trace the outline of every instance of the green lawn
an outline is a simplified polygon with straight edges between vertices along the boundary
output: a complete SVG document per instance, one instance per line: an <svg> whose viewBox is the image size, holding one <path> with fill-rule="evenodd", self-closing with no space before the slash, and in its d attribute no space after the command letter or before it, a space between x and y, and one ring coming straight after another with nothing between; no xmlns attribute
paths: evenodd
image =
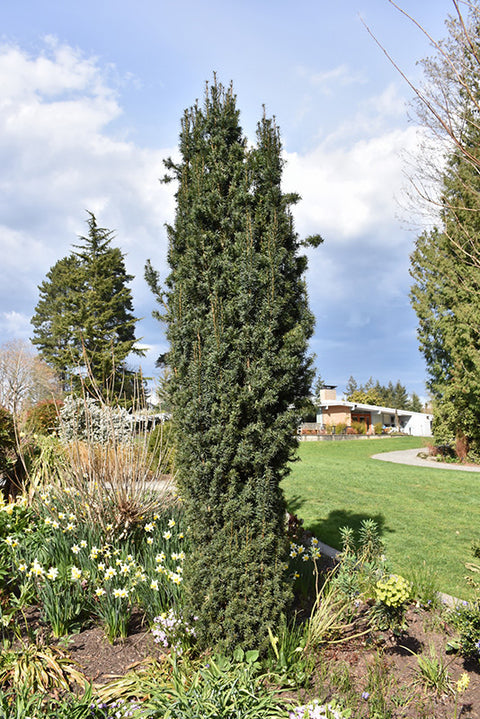
<svg viewBox="0 0 480 719"><path fill-rule="evenodd" d="M440 590L461 598L472 596L464 578L467 573L463 564L472 559L470 547L472 539L480 536L480 473L474 473L400 465L371 459L371 454L423 446L420 438L405 437L333 442L301 442L298 453L300 460L292 464L292 472L282 485L287 499L288 509L303 518L305 527L330 546L340 548L339 528L346 525L357 528L363 518L373 518L378 524L386 549L386 553L395 571L403 572L424 562L438 574Z"/></svg>

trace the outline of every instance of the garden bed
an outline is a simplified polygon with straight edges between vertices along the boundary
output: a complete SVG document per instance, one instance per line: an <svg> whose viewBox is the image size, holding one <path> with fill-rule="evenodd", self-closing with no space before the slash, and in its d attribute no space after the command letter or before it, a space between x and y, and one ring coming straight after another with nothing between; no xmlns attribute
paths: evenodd
<svg viewBox="0 0 480 719"><path fill-rule="evenodd" d="M305 688L280 693L281 701L285 706L285 717L288 717L287 705L307 704L317 697L323 702L336 698L354 709L354 717L378 717L382 719L451 719L458 717L473 719L480 717L480 675L478 662L466 660L459 656L446 653L447 642L454 636L438 610L430 611L417 607L411 607L406 614L407 628L400 636L390 631L373 631L364 637L350 639L336 645L326 645L315 650L309 680ZM131 622L128 637L110 644L99 627L88 628L72 635L62 644L72 661L78 664L86 678L98 689L108 683L119 679L138 668L146 659L162 659L166 655L153 640L152 634L136 614ZM26 614L30 630L41 634L47 630L40 620L38 610L31 608ZM418 656L432 657L431 651L437 660L429 663L423 678L419 668ZM470 682L465 691L457 695L455 689L459 680L466 672ZM271 691L281 688L272 683ZM430 686L425 685L425 677L430 680Z"/></svg>

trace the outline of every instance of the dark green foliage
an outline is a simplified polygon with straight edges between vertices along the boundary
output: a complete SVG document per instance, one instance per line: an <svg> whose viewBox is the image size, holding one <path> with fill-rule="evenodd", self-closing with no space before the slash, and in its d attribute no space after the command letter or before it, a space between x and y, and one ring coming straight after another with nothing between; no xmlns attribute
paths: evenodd
<svg viewBox="0 0 480 719"><path fill-rule="evenodd" d="M418 397L415 393L409 398L406 388L398 379L394 386L391 380L387 385L381 385L378 380L374 381L372 377L363 385L357 383L355 379L351 376L348 381L345 393L347 400L367 404L386 407L396 409L402 409L421 412L422 408L421 403Z"/></svg>
<svg viewBox="0 0 480 719"><path fill-rule="evenodd" d="M26 418L26 428L30 431L39 434L43 434L47 435L55 432L58 422L58 414L63 403L57 400L44 400L33 406L28 412Z"/></svg>
<svg viewBox="0 0 480 719"><path fill-rule="evenodd" d="M15 427L13 417L9 411L0 406L0 474L8 471L12 469L17 459L16 448Z"/></svg>
<svg viewBox="0 0 480 719"><path fill-rule="evenodd" d="M410 397L408 410L409 409L415 412L422 412L423 408L422 402L417 394L413 392Z"/></svg>
<svg viewBox="0 0 480 719"><path fill-rule="evenodd" d="M58 371L66 388L79 388L79 375L83 375L86 383L92 378L103 392L127 395L133 392L130 379L130 374L125 365L125 361L130 352L143 353L135 348L135 325L137 321L133 314L131 290L126 285L134 278L126 272L124 259L120 249L111 247L112 231L98 227L95 216L90 212L87 222L89 230L87 237L81 237L81 244L76 247L77 251L57 262L47 274L47 279L39 286L40 296L32 321L34 328L33 344L38 345L41 356Z"/></svg>
<svg viewBox="0 0 480 719"><path fill-rule="evenodd" d="M282 163L279 133L275 123L264 116L258 127L256 148L249 150L241 130L234 92L216 83L207 91L203 109L197 105L184 113L180 138L181 163L166 163L178 183L175 225L168 228L170 273L165 293L160 289L156 272L147 266L147 277L166 311L170 349L168 360L171 371L170 388L176 437L176 463L180 493L185 502L194 550L189 555L185 572L187 611L199 618L196 623L200 644L221 643L227 647L267 646L267 627L274 625L291 597L284 577L287 548L285 533L285 506L280 484L296 446L297 407L308 393L312 376L311 363L305 352L313 327L302 276L306 267L306 258L298 254L299 244L289 207L298 197L281 193Z"/></svg>
<svg viewBox="0 0 480 719"><path fill-rule="evenodd" d="M425 73L430 86L438 88L442 111L445 112L444 99L449 98L446 108L448 115L442 131L448 128L447 135L449 141L446 167L439 177L437 205L441 205L438 226L419 237L411 259L411 272L414 282L411 292L411 301L418 318L418 335L420 347L425 359L429 376L428 387L433 398L434 422L433 428L436 444L457 446L457 452L464 456L469 450L478 456L480 452L480 318L479 308L480 276L480 182L479 178L480 158L480 71L478 51L480 34L478 3L472 3L461 22L456 20L449 23L450 34L435 57L424 62ZM431 112L437 111L437 105L430 105Z"/></svg>

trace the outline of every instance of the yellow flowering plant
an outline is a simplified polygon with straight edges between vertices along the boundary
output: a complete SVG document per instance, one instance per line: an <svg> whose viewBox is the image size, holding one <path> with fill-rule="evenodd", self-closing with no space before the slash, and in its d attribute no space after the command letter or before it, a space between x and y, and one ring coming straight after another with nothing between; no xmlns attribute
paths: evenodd
<svg viewBox="0 0 480 719"><path fill-rule="evenodd" d="M392 574L389 576L378 580L374 588L376 603L373 608L372 612L372 616L375 623L380 629L390 629L395 632L401 632L406 628L405 615L408 602L411 598L412 594L412 586L403 576Z"/></svg>

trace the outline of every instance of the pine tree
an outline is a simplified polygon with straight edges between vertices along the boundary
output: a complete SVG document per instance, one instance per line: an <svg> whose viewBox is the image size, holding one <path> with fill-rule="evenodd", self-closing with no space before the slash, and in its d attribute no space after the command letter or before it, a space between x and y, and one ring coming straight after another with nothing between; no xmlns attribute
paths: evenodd
<svg viewBox="0 0 480 719"><path fill-rule="evenodd" d="M113 236L112 231L98 227L95 216L90 212L87 222L89 230L88 236L80 238L81 243L75 246L77 251L57 262L47 274L47 279L39 286L40 298L31 321L34 328L32 343L37 346L42 357L58 372L66 389L77 387L81 375L88 384L89 375L105 393L119 394L128 389L129 385L124 379L131 374L126 367L125 360L131 352L142 354L136 347L135 327L136 320L133 314L131 290L126 285L134 278L126 272L124 260L121 250L110 246Z"/></svg>
<svg viewBox="0 0 480 719"><path fill-rule="evenodd" d="M423 411L423 407L420 399L418 395L414 392L410 395L408 406L405 408L413 412L421 412Z"/></svg>
<svg viewBox="0 0 480 719"><path fill-rule="evenodd" d="M232 88L226 90L216 82L207 90L203 109L197 104L184 113L180 138L181 163L166 164L178 183L175 224L168 228L170 273L163 293L154 270L148 265L146 275L165 309L170 347L168 362L172 370L170 388L177 443L178 486L188 514L193 549L185 563L186 612L197 617L197 633L201 645L221 644L224 648L266 646L268 626L274 626L290 600L290 589L285 580L286 539L284 498L280 487L296 445L295 432L297 417L295 408L309 392L313 372L306 345L313 330L313 318L308 308L303 276L307 260L301 256L289 206L299 198L281 193L282 158L279 132L274 122L264 117L258 127L256 148L247 149Z"/></svg>

